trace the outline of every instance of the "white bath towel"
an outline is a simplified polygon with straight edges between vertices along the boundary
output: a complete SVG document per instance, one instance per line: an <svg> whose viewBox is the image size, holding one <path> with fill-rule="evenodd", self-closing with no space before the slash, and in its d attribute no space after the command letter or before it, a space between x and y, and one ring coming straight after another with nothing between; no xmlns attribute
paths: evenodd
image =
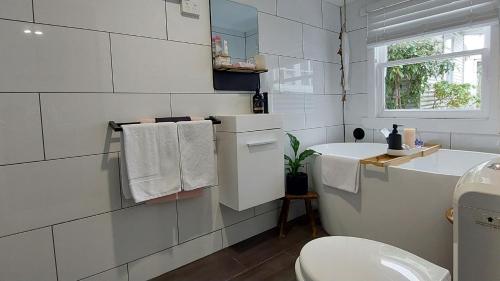
<svg viewBox="0 0 500 281"><path fill-rule="evenodd" d="M320 155L321 165L322 183L327 186L353 193L357 193L359 189L360 170L360 166L359 159L346 157L342 157L329 155Z"/></svg>
<svg viewBox="0 0 500 281"><path fill-rule="evenodd" d="M133 198L136 203L145 201L176 193L181 190L181 186L179 160L179 146L177 134L177 125L174 123L165 123L147 124L127 125L123 126L122 145L121 173L123 194L127 198Z"/></svg>
<svg viewBox="0 0 500 281"><path fill-rule="evenodd" d="M212 121L200 121L178 122L178 130L181 160L181 171L182 189L186 191L208 186L216 185L216 174L215 151Z"/></svg>

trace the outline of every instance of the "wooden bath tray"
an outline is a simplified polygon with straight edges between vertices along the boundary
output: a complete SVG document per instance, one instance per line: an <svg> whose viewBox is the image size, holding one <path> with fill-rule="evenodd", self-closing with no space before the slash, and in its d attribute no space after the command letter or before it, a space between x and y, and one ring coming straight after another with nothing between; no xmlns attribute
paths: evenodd
<svg viewBox="0 0 500 281"><path fill-rule="evenodd" d="M385 167L399 165L408 162L413 159L419 157L424 157L429 155L439 150L442 147L439 145L433 145L429 144L424 146L424 149L417 152L413 154L402 156L393 156L386 154L381 155L361 160L360 163L367 165L374 165L380 167Z"/></svg>

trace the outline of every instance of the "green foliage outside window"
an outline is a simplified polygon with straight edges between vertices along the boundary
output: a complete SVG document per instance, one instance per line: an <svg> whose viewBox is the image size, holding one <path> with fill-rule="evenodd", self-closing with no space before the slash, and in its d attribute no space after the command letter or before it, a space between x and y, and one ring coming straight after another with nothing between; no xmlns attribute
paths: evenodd
<svg viewBox="0 0 500 281"><path fill-rule="evenodd" d="M452 60L441 60L439 61L434 61L397 66L387 68L386 78L385 101L387 109L416 109L420 108L421 98L424 93L430 90L430 80L434 79L441 80L445 75L453 70L455 66ZM480 100L469 92L473 86L469 84L450 83L445 81L434 83L433 87L435 94L433 108L447 107L448 108L459 108L472 104L478 104ZM420 40L395 44L388 47L388 61L392 61L443 54L442 43L436 40L424 39L426 40Z"/></svg>

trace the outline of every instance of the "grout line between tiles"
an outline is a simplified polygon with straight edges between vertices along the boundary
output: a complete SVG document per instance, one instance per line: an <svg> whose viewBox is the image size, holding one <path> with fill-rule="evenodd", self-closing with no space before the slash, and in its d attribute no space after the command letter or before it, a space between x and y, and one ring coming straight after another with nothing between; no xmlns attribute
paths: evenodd
<svg viewBox="0 0 500 281"><path fill-rule="evenodd" d="M176 214L176 224L177 240L177 245L179 245L180 239L180 235L179 220L179 216L178 201L180 200L176 200L175 202Z"/></svg>
<svg viewBox="0 0 500 281"><path fill-rule="evenodd" d="M43 156L45 161L47 159L46 155L45 140L44 130L43 123L43 119L41 101L41 94L39 93L38 92L39 110L40 118L40 122L42 138L42 142ZM2 166L1 164L0 167Z"/></svg>
<svg viewBox="0 0 500 281"><path fill-rule="evenodd" d="M204 44L192 42L183 41L179 40L170 40L166 38L161 38L150 36L136 34L132 34L117 32L106 30L101 30L81 27L61 25L39 22L33 21L35 22L29 21L12 19L4 18L0 18L0 21L6 21L35 24L43 26L56 27L71 29L103 33L107 33L119 35L124 36L141 38L161 41L170 42L182 43L187 44L208 47L212 44Z"/></svg>
<svg viewBox="0 0 500 281"><path fill-rule="evenodd" d="M325 63L330 64L340 65L340 62L334 62L324 61L313 59L308 58L291 56L287 55L272 53L260 52L260 54L272 56L282 57L308 61ZM303 45L303 42L302 43Z"/></svg>
<svg viewBox="0 0 500 281"><path fill-rule="evenodd" d="M130 276L129 263L126 264L127 274L127 280L130 281Z"/></svg>
<svg viewBox="0 0 500 281"><path fill-rule="evenodd" d="M111 151L103 153L88 154L72 156L62 157L56 158L52 158L41 160L30 161L15 163L4 164L0 165L0 167L10 166L21 165L29 164L34 163L43 162L47 162L51 161L68 159L79 158L94 156L105 155L112 154L116 154L120 152L118 151Z"/></svg>
<svg viewBox="0 0 500 281"><path fill-rule="evenodd" d="M290 21L301 24L311 27L319 29L325 29L323 30L330 32L339 34L338 33L340 32L333 31L307 23L296 20L295 19L287 18L286 17L273 14L263 11L259 11L257 12L272 16L282 19Z"/></svg>
<svg viewBox="0 0 500 281"><path fill-rule="evenodd" d="M112 44L111 39L111 33L108 33L109 44L110 60L111 74L112 90L114 94L115 92L114 73L113 64Z"/></svg>
<svg viewBox="0 0 500 281"><path fill-rule="evenodd" d="M53 226L51 226L51 230L53 246L53 252L55 265L56 275L56 280L59 280L58 271L57 261L55 245L54 231Z"/></svg>
<svg viewBox="0 0 500 281"><path fill-rule="evenodd" d="M123 194L122 177L121 172L122 174L121 167L120 169L121 165L122 157L121 159L120 154L118 154L118 171L120 195L120 208L121 210L124 206L123 202L125 198L124 198Z"/></svg>
<svg viewBox="0 0 500 281"><path fill-rule="evenodd" d="M165 20L165 31L166 39L168 40L169 35L168 32L168 19L167 4L167 0L163 1L165 2L164 8Z"/></svg>
<svg viewBox="0 0 500 281"><path fill-rule="evenodd" d="M31 0L32 8L32 20L34 24L35 22L35 14L34 10L35 6L34 4L34 0Z"/></svg>

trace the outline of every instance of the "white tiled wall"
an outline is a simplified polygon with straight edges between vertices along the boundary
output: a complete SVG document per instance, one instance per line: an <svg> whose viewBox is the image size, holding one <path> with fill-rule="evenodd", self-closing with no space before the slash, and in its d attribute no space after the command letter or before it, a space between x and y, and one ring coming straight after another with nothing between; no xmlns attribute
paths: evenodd
<svg viewBox="0 0 500 281"><path fill-rule="evenodd" d="M34 15L37 23L41 23L81 28L150 37L166 39L166 30L164 26L166 21L165 6L165 1L149 0L140 1L132 0L88 0L84 1L74 0L36 0L34 3Z"/></svg>
<svg viewBox="0 0 500 281"><path fill-rule="evenodd" d="M0 50L0 60L2 64L0 71L0 92L74 92L78 91L87 92L112 92L111 69L111 59L109 47L109 36L105 33L84 30L18 22L0 20ZM42 35L35 35L36 30L44 33ZM31 34L25 34L24 30L31 30Z"/></svg>
<svg viewBox="0 0 500 281"><path fill-rule="evenodd" d="M258 19L259 27L259 35L260 39L259 44L259 50L264 53L281 55L299 58L303 58L303 50L302 46L303 42L302 29L303 25L297 22L263 13L259 13Z"/></svg>
<svg viewBox="0 0 500 281"><path fill-rule="evenodd" d="M43 160L44 156L39 104L39 95L35 93L19 94L3 93L0 97L0 120L15 120L16 126L0 126L0 135L2 136L0 142L0 165L4 164Z"/></svg>
<svg viewBox="0 0 500 281"><path fill-rule="evenodd" d="M0 9L0 18L27 21L33 21L33 17L32 2L31 0L2 0L2 9Z"/></svg>
<svg viewBox="0 0 500 281"><path fill-rule="evenodd" d="M206 115L250 113L251 94L215 93L212 86L209 14L208 1L202 1L200 17L181 15L179 0L0 0L0 276L0 280L19 281L33 280L50 281L58 280L117 281L149 279L255 235L276 225L279 202L272 202L239 213L219 204L217 186L204 189L200 197L156 205L135 205L121 197L118 163L119 134L107 129L108 120L123 122L162 116ZM284 115L285 129L300 137L304 147L343 138L337 47L340 19L339 8L322 0L237 0L256 7L259 12L259 36L260 52L265 54L270 71L262 76L262 87L271 93L271 110ZM293 205L290 219L303 214L303 205Z"/></svg>

